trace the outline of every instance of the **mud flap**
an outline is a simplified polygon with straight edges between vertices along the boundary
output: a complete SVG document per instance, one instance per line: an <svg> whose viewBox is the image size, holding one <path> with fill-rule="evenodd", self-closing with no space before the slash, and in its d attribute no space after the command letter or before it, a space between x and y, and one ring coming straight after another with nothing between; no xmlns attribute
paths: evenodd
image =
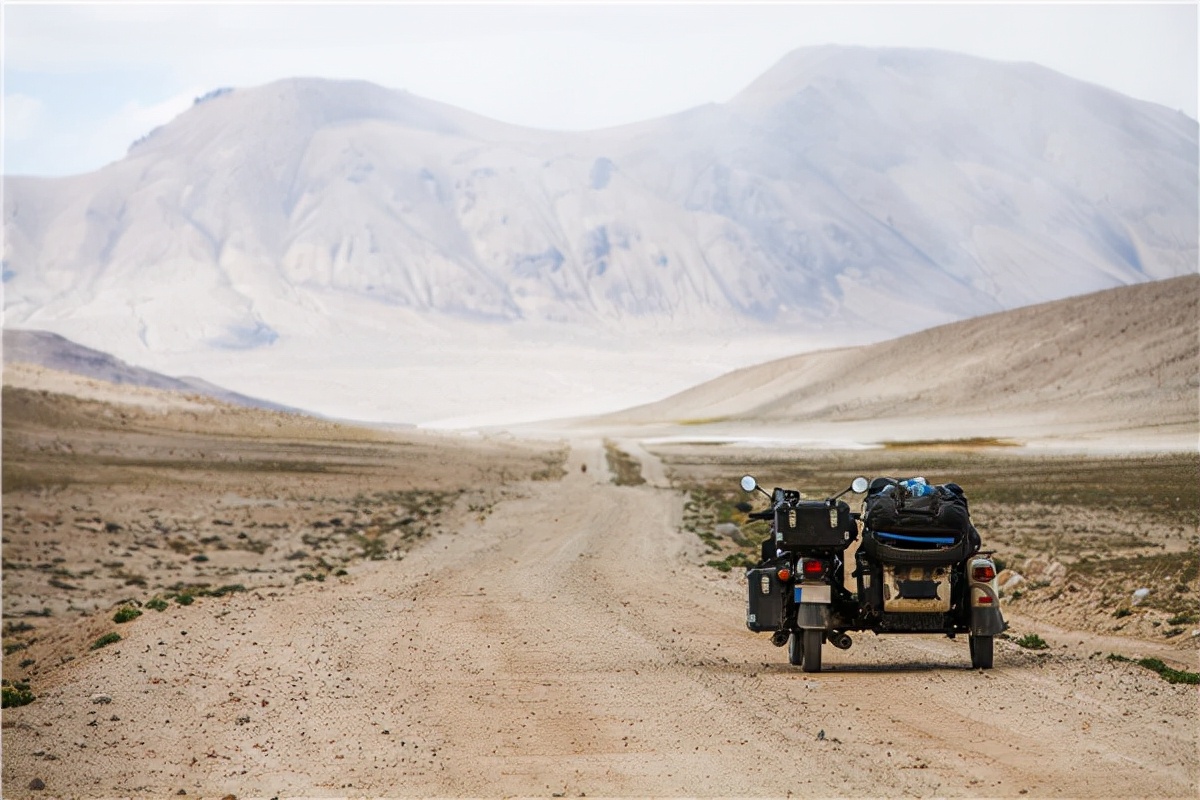
<svg viewBox="0 0 1200 800"><path fill-rule="evenodd" d="M970 634L974 636L995 636L1004 631L1007 627L998 608L983 606L975 606L971 610Z"/></svg>
<svg viewBox="0 0 1200 800"><path fill-rule="evenodd" d="M828 628L829 618L829 606L821 603L801 603L797 605L796 626L801 629L817 629L824 630Z"/></svg>

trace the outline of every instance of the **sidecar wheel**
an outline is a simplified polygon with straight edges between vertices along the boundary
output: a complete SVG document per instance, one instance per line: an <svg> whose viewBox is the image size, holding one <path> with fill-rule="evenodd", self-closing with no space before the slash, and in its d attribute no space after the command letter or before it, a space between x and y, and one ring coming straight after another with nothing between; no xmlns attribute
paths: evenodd
<svg viewBox="0 0 1200 800"><path fill-rule="evenodd" d="M991 669L993 666L993 636L969 636L969 645L971 657L972 668L985 669Z"/></svg>
<svg viewBox="0 0 1200 800"><path fill-rule="evenodd" d="M802 666L804 647L800 632L793 632L790 637L788 643L788 655L789 663L794 666Z"/></svg>
<svg viewBox="0 0 1200 800"><path fill-rule="evenodd" d="M819 672L821 668L821 655L823 636L823 631L818 629L805 629L803 633L803 650L802 657L803 661L802 668L803 672Z"/></svg>

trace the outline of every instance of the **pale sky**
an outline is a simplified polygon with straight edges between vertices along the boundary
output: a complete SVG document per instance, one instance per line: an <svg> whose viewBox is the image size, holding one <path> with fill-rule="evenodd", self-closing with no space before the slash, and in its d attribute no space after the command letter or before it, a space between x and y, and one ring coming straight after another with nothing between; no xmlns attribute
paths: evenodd
<svg viewBox="0 0 1200 800"><path fill-rule="evenodd" d="M63 175L89 171L121 158L131 142L190 107L194 98L220 86L246 87L295 76L365 79L514 124L562 130L589 130L661 116L706 103L726 101L796 47L826 44L916 47L956 51L1003 61L1029 61L1197 117L1197 3L923 3L763 3L759 4L641 3L306 4L294 3L51 3L3 0L3 174Z"/></svg>

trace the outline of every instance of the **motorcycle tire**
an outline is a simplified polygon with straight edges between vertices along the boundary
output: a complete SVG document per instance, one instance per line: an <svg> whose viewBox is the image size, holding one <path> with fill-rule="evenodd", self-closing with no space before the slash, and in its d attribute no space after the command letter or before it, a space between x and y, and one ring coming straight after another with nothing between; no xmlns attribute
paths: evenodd
<svg viewBox="0 0 1200 800"><path fill-rule="evenodd" d="M949 566L963 561L977 549L968 538L964 538L958 543L948 547L926 550L895 547L881 542L870 530L862 538L862 551L875 561L879 563L900 566L919 566L928 567Z"/></svg>
<svg viewBox="0 0 1200 800"><path fill-rule="evenodd" d="M993 636L969 636L969 645L971 657L972 668L983 669L991 669L993 665Z"/></svg>
<svg viewBox="0 0 1200 800"><path fill-rule="evenodd" d="M821 672L821 656L823 636L823 631L816 629L805 629L803 635L802 671L807 672Z"/></svg>
<svg viewBox="0 0 1200 800"><path fill-rule="evenodd" d="M803 662L804 647L801 632L793 632L790 637L788 643L788 655L789 663L794 666L801 666Z"/></svg>

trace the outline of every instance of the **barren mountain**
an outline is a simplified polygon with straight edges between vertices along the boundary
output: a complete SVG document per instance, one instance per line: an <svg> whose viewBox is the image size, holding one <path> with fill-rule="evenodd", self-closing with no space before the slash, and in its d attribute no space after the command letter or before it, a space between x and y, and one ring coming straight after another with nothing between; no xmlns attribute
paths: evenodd
<svg viewBox="0 0 1200 800"><path fill-rule="evenodd" d="M192 395L199 395L234 405L285 411L294 409L232 392L198 378L176 378L128 364L106 353L82 346L56 334L42 331L3 330L3 354L6 383L10 383L8 372L15 365L31 365L58 372L113 384L134 386Z"/></svg>
<svg viewBox="0 0 1200 800"><path fill-rule="evenodd" d="M1197 124L1185 116L1029 65L1004 64L939 52L827 47L796 51L732 100L644 123L588 133L547 133L504 125L426 99L360 82L292 79L257 88L221 90L133 146L126 158L91 174L57 179L8 177L5 195L5 287L8 318L19 327L88 328L84 343L123 353L137 340L148 350L258 347L320 327L334 297L363 313L386 317L394 307L474 319L580 321L590 324L656 320L684 330L724 320L727 328L758 320L810 328L855 323L893 333L1086 291L1182 274L1195 269L1197 238Z"/></svg>
<svg viewBox="0 0 1200 800"><path fill-rule="evenodd" d="M1200 425L1200 276L1193 275L1085 295L949 324L874 345L804 354L742 369L659 402L603 418L605 424L689 423L691 431L756 425L760 430L802 430L807 426L869 432L866 438L901 439L908 435L936 438L955 435L1023 437L1068 432L1099 434L1159 433L1194 448Z"/></svg>

